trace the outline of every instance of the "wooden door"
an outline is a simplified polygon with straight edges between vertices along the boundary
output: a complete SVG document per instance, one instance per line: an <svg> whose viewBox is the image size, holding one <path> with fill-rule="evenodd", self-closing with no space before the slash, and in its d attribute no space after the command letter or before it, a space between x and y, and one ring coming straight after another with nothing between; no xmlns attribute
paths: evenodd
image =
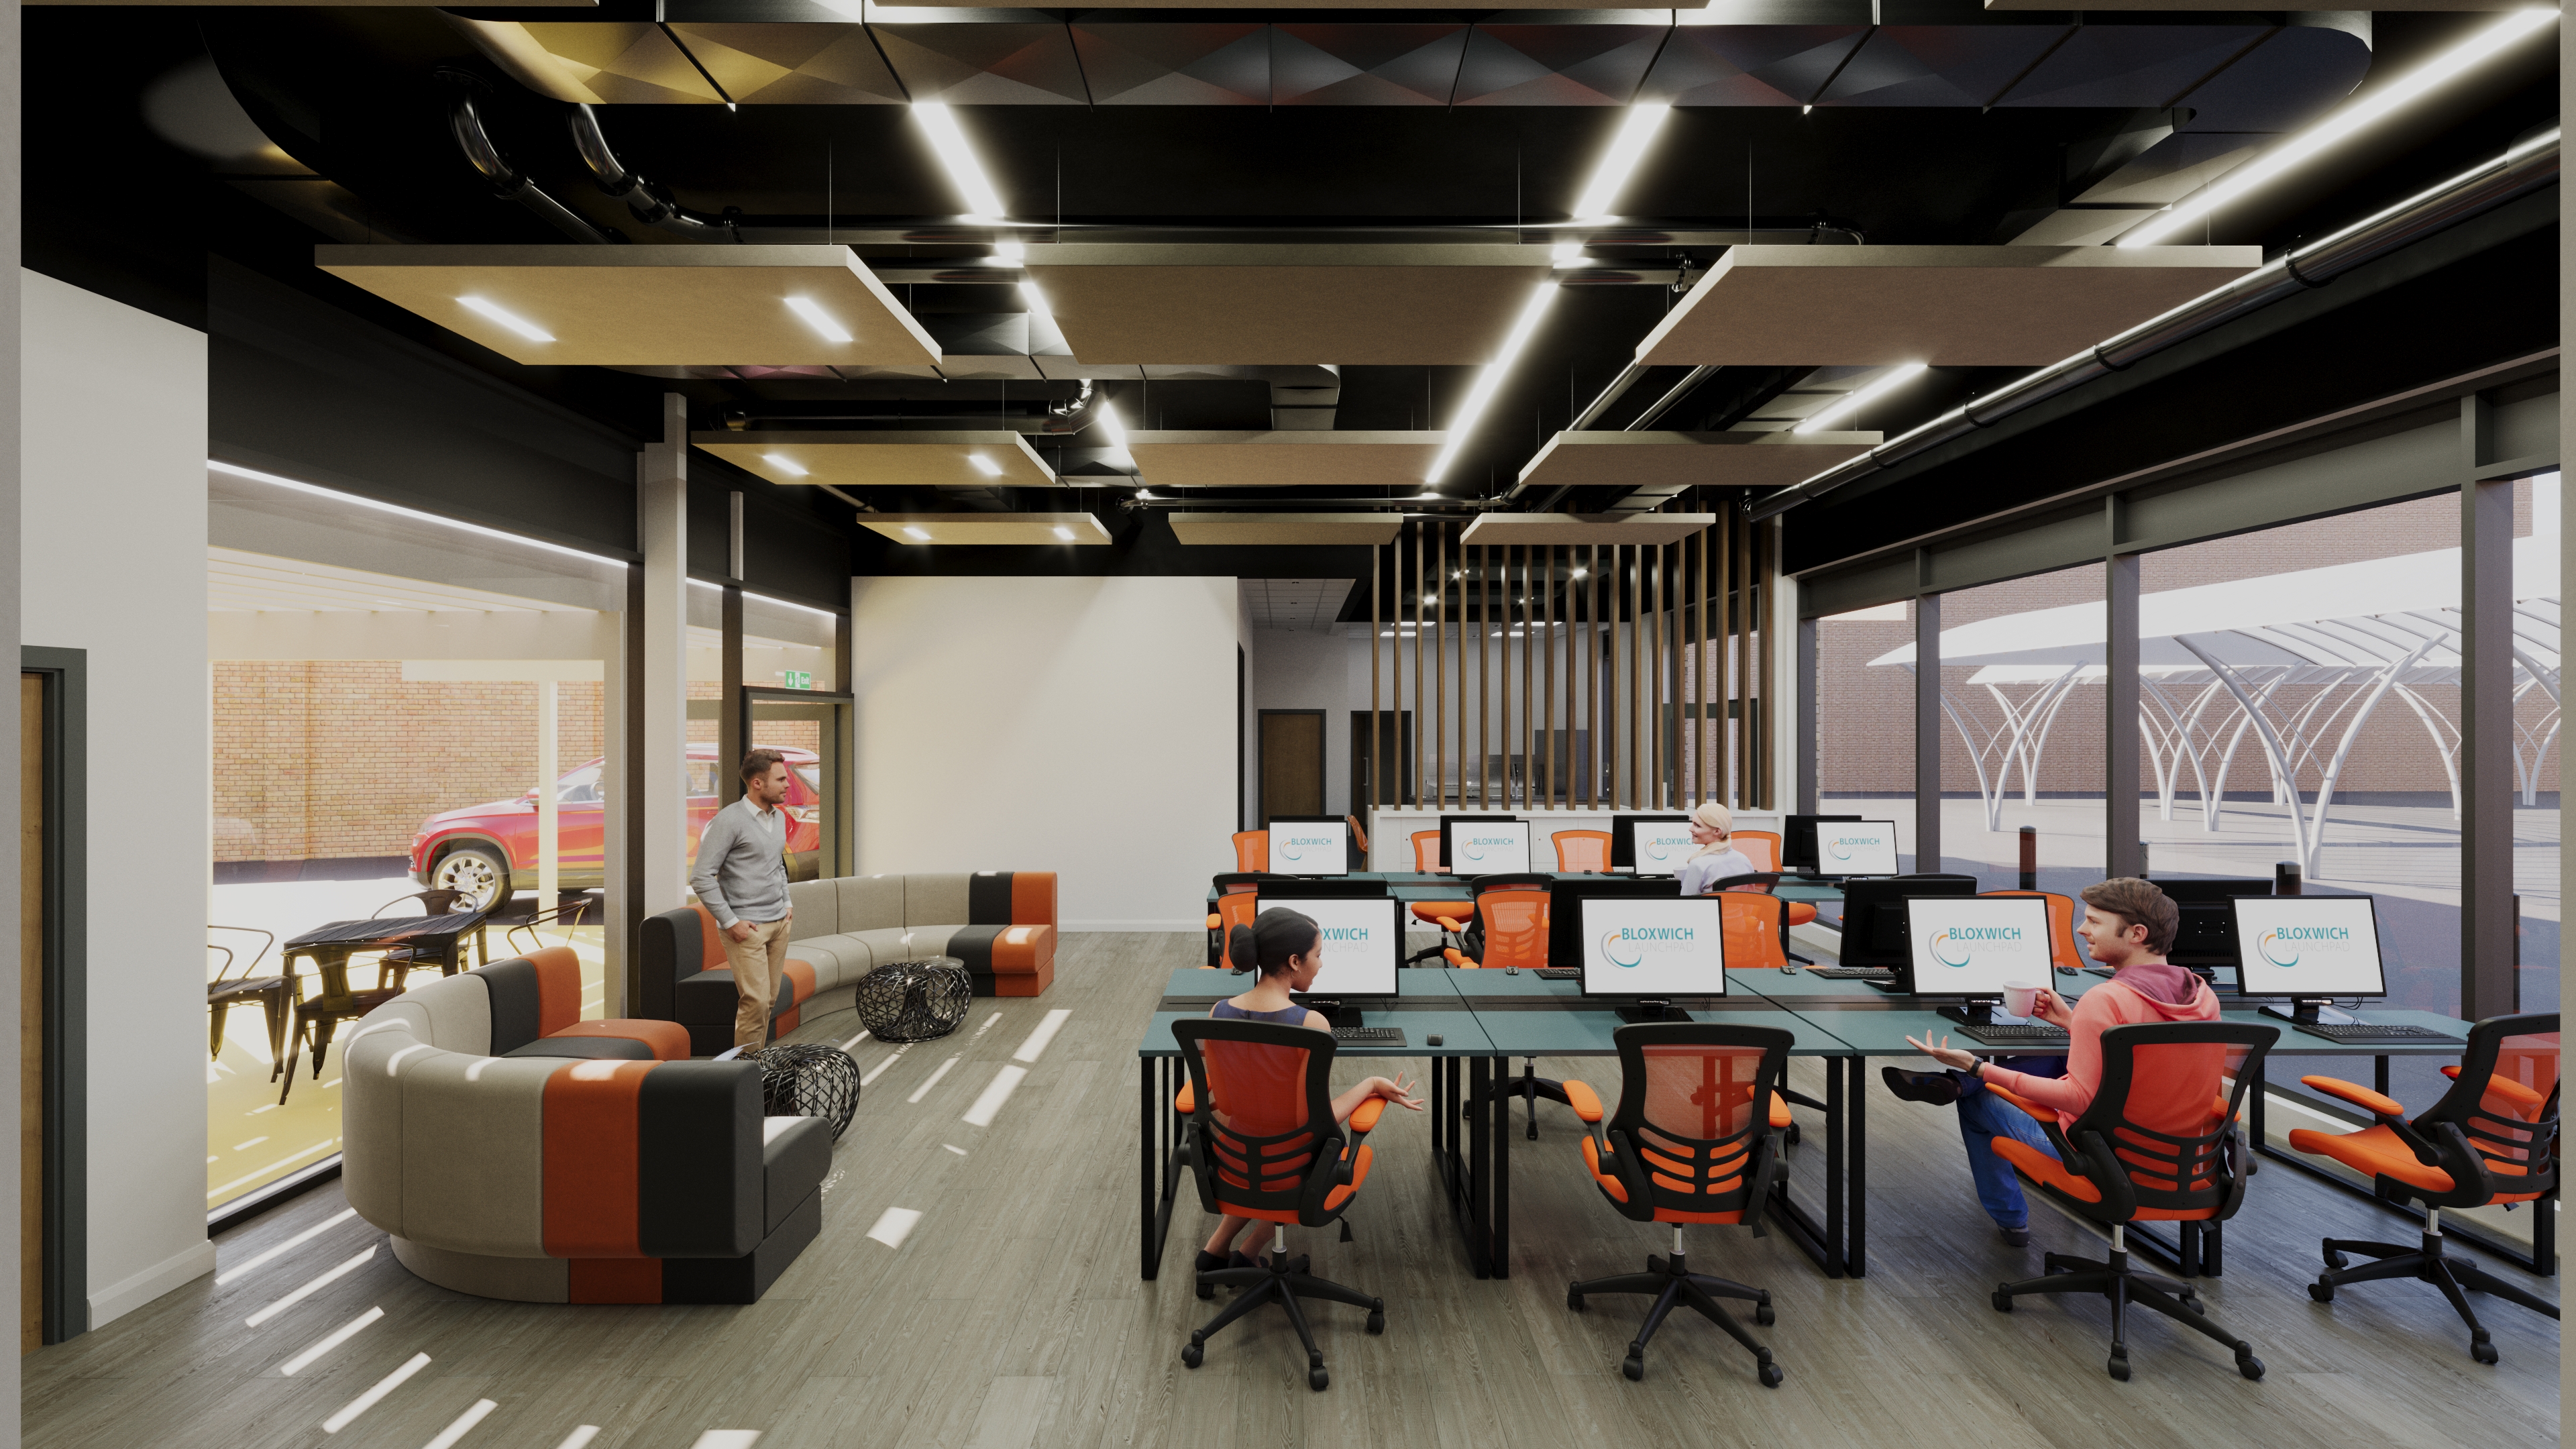
<svg viewBox="0 0 2576 1449"><path fill-rule="evenodd" d="M21 704L21 1175L21 1324L22 1356L43 1343L44 1272L43 1089L44 870L45 724L44 676L22 671Z"/></svg>
<svg viewBox="0 0 2576 1449"><path fill-rule="evenodd" d="M1325 777L1324 712L1320 711L1265 711L1261 711L1259 739L1261 789L1260 810L1264 830L1276 815L1319 815L1324 813Z"/></svg>

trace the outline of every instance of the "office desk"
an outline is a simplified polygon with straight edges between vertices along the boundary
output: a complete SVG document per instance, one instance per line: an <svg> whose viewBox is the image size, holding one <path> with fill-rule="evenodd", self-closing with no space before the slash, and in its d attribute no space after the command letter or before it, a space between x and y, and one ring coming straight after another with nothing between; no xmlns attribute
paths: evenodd
<svg viewBox="0 0 2576 1449"><path fill-rule="evenodd" d="M1871 1056L1920 1056L1906 1038L1926 1039L1926 1031L1946 1036L1948 1046L1985 1057L2032 1055L2047 1050L2026 1044L1983 1044L1959 1035L1959 1024L1933 1010L1939 999L1889 996L1859 983L1818 981L1819 986L1859 986L1872 1000L1818 993L1801 999L1798 1010L1854 1050L1855 1095L1866 1086L1866 1061ZM2295 1032L2290 1023L2258 1011L2240 998L2221 996L2221 1020L2231 1024L2272 1026L2283 1033L2272 1052L2349 1057L2404 1055L2456 1056L2461 1049L2459 1043L2404 1046L2381 1044L2347 1045ZM2129 1227L2130 1238L2172 1262L2183 1277L2223 1274L2223 1226L2181 1223L2177 1238L2169 1242L2141 1224ZM1865 1240L1866 1178L1862 1140L1855 1126L1849 1214L1856 1225L1850 1230L1856 1246ZM2430 1028L2465 1039L2470 1023L2423 1012L2392 1010L2366 1013L2366 1020ZM2264 1146L2264 1092L2249 1092L2249 1138L2260 1153L2289 1161L2297 1159ZM2059 978L2064 993L2075 994L2075 981L2097 986L2104 978ZM1856 1248L1850 1272L1857 1277L1864 1271ZM1753 972L1754 976L1777 977L1778 972Z"/></svg>
<svg viewBox="0 0 2576 1449"><path fill-rule="evenodd" d="M1793 1033L1792 1055L1827 1058L1825 1199L1821 1224L1794 1202L1787 1173L1780 1177L1769 1213L1828 1276L1842 1277L1847 1263L1858 1261L1857 1244L1844 1238L1859 1219L1845 1211L1846 1122L1858 1133L1857 1095L1846 1090L1846 1063L1852 1050L1823 1026L1756 995L1677 1000L1696 1020L1781 1028ZM1530 974L1486 970L1449 973L1498 1057L1617 1057L1613 1033L1624 1023L1613 1008L1583 999L1578 982L1544 980ZM1510 1096L1497 1091L1488 1133L1492 1140L1491 1241L1487 1256L1501 1277L1508 1269ZM1606 1103L1618 1097L1613 1081L1603 1091ZM1504 1060L1497 1078L1509 1081L1509 1062Z"/></svg>
<svg viewBox="0 0 2576 1449"><path fill-rule="evenodd" d="M1494 1275L1490 1221L1499 1197L1497 1176L1483 1166L1492 1149L1487 1113L1469 1118L1466 1144L1459 1142L1460 1105L1482 1093L1492 1073L1494 1051L1446 971L1407 970L1399 973L1399 1000L1363 1007L1365 1025L1402 1027L1408 1036L1402 1045L1346 1044L1337 1048L1336 1059L1427 1057L1433 1165L1477 1277ZM1141 1277L1156 1278L1176 1197L1189 1170L1181 1158L1184 1120L1171 1104L1188 1075L1170 1026L1181 1019L1204 1018L1215 1001L1249 989L1251 977L1229 971L1186 968L1174 971L1137 1048L1140 1066L1140 1187Z"/></svg>

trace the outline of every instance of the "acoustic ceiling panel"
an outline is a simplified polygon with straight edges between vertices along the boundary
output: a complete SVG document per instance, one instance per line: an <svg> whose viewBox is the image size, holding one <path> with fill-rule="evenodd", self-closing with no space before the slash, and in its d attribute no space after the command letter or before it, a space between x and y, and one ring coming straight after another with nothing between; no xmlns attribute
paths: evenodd
<svg viewBox="0 0 2576 1449"><path fill-rule="evenodd" d="M940 347L847 247L814 245L444 246L323 246L314 249L320 268L525 365L757 365L761 367L936 364ZM468 299L499 309L544 335L544 341L467 305ZM789 304L808 304L847 339L834 341Z"/></svg>
<svg viewBox="0 0 2576 1449"><path fill-rule="evenodd" d="M1815 103L1832 106L1982 107L1993 103L2067 32L2063 27L2034 25L1973 29L1957 26L1891 26L1875 29Z"/></svg>
<svg viewBox="0 0 2576 1449"><path fill-rule="evenodd" d="M899 544L927 546L1100 546L1113 541L1094 515L1086 512L1040 513L969 513L859 514L856 522Z"/></svg>
<svg viewBox="0 0 2576 1449"><path fill-rule="evenodd" d="M1072 25L1073 41L1095 105L1267 105L1271 99L1268 27L1258 22L1163 24L1094 19Z"/></svg>
<svg viewBox="0 0 2576 1449"><path fill-rule="evenodd" d="M2264 33L2238 25L2081 26L2042 59L1998 104L2005 106L2158 108L2189 92L2258 45Z"/></svg>
<svg viewBox="0 0 2576 1449"><path fill-rule="evenodd" d="M1019 22L946 23L871 23L869 28L914 101L933 101L962 105L1088 104L1091 100L1070 35L1062 23L1040 17Z"/></svg>
<svg viewBox="0 0 2576 1449"><path fill-rule="evenodd" d="M1469 27L1455 24L1292 23L1272 26L1272 99L1275 104L1444 106L1452 103Z"/></svg>
<svg viewBox="0 0 2576 1449"><path fill-rule="evenodd" d="M1883 365L1916 362L1939 366L2037 366L2052 363L2255 269L2262 260L2256 247L1830 246L1749 245L1733 247L1638 347L1638 360L1657 365Z"/></svg>
<svg viewBox="0 0 2576 1449"><path fill-rule="evenodd" d="M1686 106L1729 107L1808 105L1850 55L1866 29L1858 25L1706 26L1677 25L1644 82L1637 99Z"/></svg>
<svg viewBox="0 0 2576 1449"><path fill-rule="evenodd" d="M1647 488L1789 486L1870 449L1883 439L1878 432L1705 432L1559 432L1521 472L1520 480L1525 486L1551 488L1559 486Z"/></svg>
<svg viewBox="0 0 2576 1449"><path fill-rule="evenodd" d="M843 488L897 486L963 488L1052 487L1057 481L1052 471L1016 430L979 431L780 432L768 433L708 432L691 434L693 446L779 485L831 485Z"/></svg>
<svg viewBox="0 0 2576 1449"><path fill-rule="evenodd" d="M670 28L732 101L743 104L903 104L904 91L862 26L801 23L691 23L673 23Z"/></svg>
<svg viewBox="0 0 2576 1449"><path fill-rule="evenodd" d="M1631 100L1670 31L1668 24L1478 24L1467 47L1457 84L1456 105L1624 106Z"/></svg>
<svg viewBox="0 0 2576 1449"><path fill-rule="evenodd" d="M1404 519L1399 513L1337 512L1285 513L1172 512L1167 518L1178 540L1185 545L1254 546L1361 545L1392 543L1401 529Z"/></svg>
<svg viewBox="0 0 2576 1449"><path fill-rule="evenodd" d="M508 52L514 68L538 71L550 83L539 88L559 99L612 104L722 104L722 99L665 31L649 21L584 21L466 22L470 33L489 50L497 46Z"/></svg>
<svg viewBox="0 0 2576 1449"><path fill-rule="evenodd" d="M1622 514L1488 513L1479 516L1460 536L1459 543L1509 546L1612 545L1656 546L1677 542L1696 535L1717 520L1715 514L1651 513Z"/></svg>
<svg viewBox="0 0 2576 1449"><path fill-rule="evenodd" d="M1548 247L1502 245L1090 244L1030 244L1026 264L1075 357L1086 363L1180 364L1479 365L1491 360L1532 291L1550 272Z"/></svg>
<svg viewBox="0 0 2576 1449"><path fill-rule="evenodd" d="M1249 487L1398 488L1417 490L1448 435L1440 432L1302 431L1259 432L1130 430L1128 450L1144 483L1156 488L1234 488Z"/></svg>

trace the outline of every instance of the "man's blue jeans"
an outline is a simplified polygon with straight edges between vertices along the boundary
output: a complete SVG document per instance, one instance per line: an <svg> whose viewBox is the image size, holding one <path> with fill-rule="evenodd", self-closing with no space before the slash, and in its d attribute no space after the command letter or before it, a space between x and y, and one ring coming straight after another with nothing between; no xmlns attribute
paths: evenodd
<svg viewBox="0 0 2576 1449"><path fill-rule="evenodd" d="M1990 1140L1998 1136L2011 1137L2054 1159L2057 1155L2039 1123L2022 1110L1989 1091L1982 1081L1956 1071L1949 1073L1959 1084L1960 1096L1956 1105L1968 1159L1980 1203L2000 1228L2013 1229L2027 1227L2027 1205L2013 1167L1995 1151Z"/></svg>

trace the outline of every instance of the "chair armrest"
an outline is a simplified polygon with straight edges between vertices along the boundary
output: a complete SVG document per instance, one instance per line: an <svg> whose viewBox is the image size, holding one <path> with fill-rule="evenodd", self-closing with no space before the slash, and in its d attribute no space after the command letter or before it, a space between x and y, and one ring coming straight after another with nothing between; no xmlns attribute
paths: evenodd
<svg viewBox="0 0 2576 1449"><path fill-rule="evenodd" d="M2042 1123L2053 1125L2057 1122L2056 1113L1991 1082L1985 1082L1986 1089Z"/></svg>
<svg viewBox="0 0 2576 1449"><path fill-rule="evenodd" d="M1175 1111L1185 1116L1194 1114L1195 1103L1194 1094L1194 1085L1185 1081L1174 1099L1173 1107Z"/></svg>
<svg viewBox="0 0 2576 1449"><path fill-rule="evenodd" d="M1586 1083L1568 1079L1561 1084L1568 1104L1578 1117L1586 1123L1599 1123L1604 1115L1603 1107L1596 1093Z"/></svg>
<svg viewBox="0 0 2576 1449"><path fill-rule="evenodd" d="M1462 969L1478 969L1481 965L1455 948L1444 948L1442 954L1453 966Z"/></svg>
<svg viewBox="0 0 2576 1449"><path fill-rule="evenodd" d="M1466 925L1465 921L1445 916L1435 916L1434 920L1444 931L1454 934L1464 932Z"/></svg>
<svg viewBox="0 0 2576 1449"><path fill-rule="evenodd" d="M2322 1076L2302 1076L2301 1084L2324 1095L2337 1098L2368 1111L2379 1117L2403 1120L2405 1115L2403 1106L2384 1094L2338 1079Z"/></svg>
<svg viewBox="0 0 2576 1449"><path fill-rule="evenodd" d="M1827 1103L1791 1089L1784 1089L1781 1094L1792 1105L1806 1107L1817 1110L1828 1110Z"/></svg>
<svg viewBox="0 0 2576 1449"><path fill-rule="evenodd" d="M1771 1093L1768 1125L1775 1129L1785 1129L1793 1124L1788 1104L1779 1093Z"/></svg>
<svg viewBox="0 0 2576 1449"><path fill-rule="evenodd" d="M1362 1136L1376 1128L1385 1110L1386 1098L1373 1096L1358 1104L1349 1120L1349 1125L1354 1132Z"/></svg>
<svg viewBox="0 0 2576 1449"><path fill-rule="evenodd" d="M1223 917L1218 914L1211 914L1206 917L1206 929L1213 930L1219 929L1223 923Z"/></svg>

